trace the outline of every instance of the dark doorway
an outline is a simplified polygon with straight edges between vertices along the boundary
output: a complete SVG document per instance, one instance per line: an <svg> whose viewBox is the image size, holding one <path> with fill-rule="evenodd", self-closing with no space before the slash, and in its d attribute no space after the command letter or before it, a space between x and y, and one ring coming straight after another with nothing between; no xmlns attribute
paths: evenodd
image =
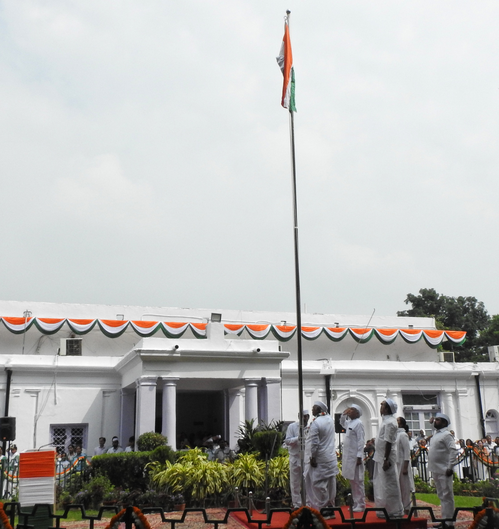
<svg viewBox="0 0 499 529"><path fill-rule="evenodd" d="M177 422L176 426L178 442L179 444L181 435L189 439L189 446L201 445L204 438L208 436L220 435L224 438L224 395L223 391L192 391L186 392L178 391L177 396L176 408Z"/></svg>

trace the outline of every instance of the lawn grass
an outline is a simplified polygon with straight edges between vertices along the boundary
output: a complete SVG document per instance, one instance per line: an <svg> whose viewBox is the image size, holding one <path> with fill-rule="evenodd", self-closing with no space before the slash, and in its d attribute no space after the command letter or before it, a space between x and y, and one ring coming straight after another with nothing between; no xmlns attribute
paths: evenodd
<svg viewBox="0 0 499 529"><path fill-rule="evenodd" d="M455 507L470 507L479 506L483 503L481 497L463 496L454 496L455 503ZM416 493L416 499L435 505L440 505L440 501L436 494L426 493Z"/></svg>

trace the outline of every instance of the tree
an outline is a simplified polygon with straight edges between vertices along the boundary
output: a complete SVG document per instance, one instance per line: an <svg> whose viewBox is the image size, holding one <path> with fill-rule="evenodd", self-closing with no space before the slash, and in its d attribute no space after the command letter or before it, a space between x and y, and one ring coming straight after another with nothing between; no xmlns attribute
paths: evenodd
<svg viewBox="0 0 499 529"><path fill-rule="evenodd" d="M494 315L490 320L488 327L484 331L480 333L478 344L483 347L482 354L483 356L488 358L488 347L494 345L499 345L499 315Z"/></svg>
<svg viewBox="0 0 499 529"><path fill-rule="evenodd" d="M420 289L419 295L408 294L405 303L413 305L411 309L397 312L397 316L430 317L435 318L437 328L444 330L461 330L466 331L466 340L464 344L456 349L456 361L488 361L486 349L484 355L484 345L480 340L481 333L489 326L490 318L483 303L478 301L475 297L469 297L460 296L456 298L439 294L431 287L430 289ZM445 341L442 345L445 350L452 350L457 346Z"/></svg>

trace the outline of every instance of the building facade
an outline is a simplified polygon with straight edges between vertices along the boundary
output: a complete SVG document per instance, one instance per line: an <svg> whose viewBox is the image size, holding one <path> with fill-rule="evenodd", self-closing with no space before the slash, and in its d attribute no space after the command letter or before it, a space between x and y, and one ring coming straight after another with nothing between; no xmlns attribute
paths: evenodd
<svg viewBox="0 0 499 529"><path fill-rule="evenodd" d="M123 447L130 436L150 431L161 431L175 449L182 438L198 439L206 435L220 435L236 448L239 426L246 420L270 422L274 420L294 421L298 413L298 384L297 337L293 314L191 309L12 302L0 302L0 359L5 375L0 381L0 408L5 416L16 417L16 443L21 451L53 443L60 447L80 442L91 456L100 436L110 439L117 434ZM453 363L452 354L442 355L435 347L445 339L459 347L465 333L436 331L432 318L373 318L371 327L365 328L366 316L304 314L302 330L303 358L303 401L307 409L318 399L329 403L333 415L354 403L361 405L367 437L374 437L378 431L380 402L388 396L399 403L399 414L405 416L412 430L430 429L429 417L440 410L449 415L458 437L480 438L485 430L493 436L499 435L499 362L475 364Z"/></svg>

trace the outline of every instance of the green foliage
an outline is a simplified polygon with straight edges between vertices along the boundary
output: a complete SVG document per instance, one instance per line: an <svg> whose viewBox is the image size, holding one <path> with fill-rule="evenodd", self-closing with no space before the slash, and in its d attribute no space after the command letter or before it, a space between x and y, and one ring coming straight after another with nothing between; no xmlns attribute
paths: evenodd
<svg viewBox="0 0 499 529"><path fill-rule="evenodd" d="M229 478L233 486L242 487L247 490L259 488L264 484L265 476L265 465L263 461L257 459L254 454L243 454L229 466Z"/></svg>
<svg viewBox="0 0 499 529"><path fill-rule="evenodd" d="M405 303L412 305L411 309L397 312L397 316L432 317L436 319L437 328L445 330L461 330L466 331L466 342L455 350L456 354L456 361L488 361L488 356L483 354L483 347L479 339L481 333L489 326L490 318L483 303L478 301L475 297L467 296L452 297L439 294L433 289L419 289L419 295L408 294ZM447 342L443 342L443 347L448 350L454 347Z"/></svg>
<svg viewBox="0 0 499 529"><path fill-rule="evenodd" d="M198 448L181 453L176 463L166 461L164 469L152 463L150 467L151 481L157 488L171 494L182 494L187 498L199 503L210 497L219 497L228 491L230 484L228 474L229 465L223 465L215 461L208 461L205 453Z"/></svg>
<svg viewBox="0 0 499 529"><path fill-rule="evenodd" d="M108 497L113 494L115 488L114 486L106 475L98 475L94 477L87 483L86 488L88 491L90 498L90 503L93 508L97 509L105 497Z"/></svg>
<svg viewBox="0 0 499 529"><path fill-rule="evenodd" d="M199 502L213 495L222 495L229 486L227 475L227 466L214 461L209 461L205 459L197 461L189 470L187 484L187 490L193 500Z"/></svg>
<svg viewBox="0 0 499 529"><path fill-rule="evenodd" d="M264 459L267 452L272 446L275 435L276 432L281 434L281 442L276 442L276 446L281 446L282 442L282 421L272 421L268 424L261 422L256 426L255 421L256 420L252 419L249 421L247 420L239 426L238 430L239 440L238 438L239 453L243 454L255 452L260 452L262 458ZM262 432L268 432L263 436L258 436ZM277 449L273 452L273 456L277 455ZM259 445L264 450L260 450ZM260 443L257 447L256 443Z"/></svg>
<svg viewBox="0 0 499 529"><path fill-rule="evenodd" d="M162 445L155 448L151 453L149 457L151 461L156 461L161 463L165 463L166 461L170 461L171 463L175 463L175 452L170 446L166 445Z"/></svg>
<svg viewBox="0 0 499 529"><path fill-rule="evenodd" d="M276 456L283 441L283 433L275 430L267 430L265 431L256 431L253 436L253 446L259 453L260 458L264 459L268 458L272 458Z"/></svg>
<svg viewBox="0 0 499 529"><path fill-rule="evenodd" d="M188 477L188 473L193 463L188 463L178 462L173 464L168 461L167 460L165 470L160 470L151 474L151 480L156 487L168 493L183 493L186 488Z"/></svg>
<svg viewBox="0 0 499 529"><path fill-rule="evenodd" d="M132 490L145 490L147 486L147 478L144 473L145 468L150 459L150 454L146 452L124 452L113 454L105 454L98 456L92 458L92 467L95 475L106 475L114 487L123 487Z"/></svg>
<svg viewBox="0 0 499 529"><path fill-rule="evenodd" d="M269 487L274 489L279 488L287 490L289 486L289 457L286 453L286 455L275 457L270 460L268 466Z"/></svg>
<svg viewBox="0 0 499 529"><path fill-rule="evenodd" d="M159 447L167 444L167 438L160 433L152 432L147 432L140 435L137 441L137 447L138 451L152 451Z"/></svg>
<svg viewBox="0 0 499 529"><path fill-rule="evenodd" d="M418 493L433 493L435 489L427 483L417 476L414 477L415 491Z"/></svg>

